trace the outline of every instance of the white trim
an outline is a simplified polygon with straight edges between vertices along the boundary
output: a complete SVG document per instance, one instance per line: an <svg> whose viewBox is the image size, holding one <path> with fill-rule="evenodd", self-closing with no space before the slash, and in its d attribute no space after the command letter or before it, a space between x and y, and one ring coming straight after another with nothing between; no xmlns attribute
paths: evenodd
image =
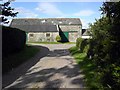
<svg viewBox="0 0 120 90"><path fill-rule="evenodd" d="M93 38L90 36L81 36L81 38L86 39Z"/></svg>

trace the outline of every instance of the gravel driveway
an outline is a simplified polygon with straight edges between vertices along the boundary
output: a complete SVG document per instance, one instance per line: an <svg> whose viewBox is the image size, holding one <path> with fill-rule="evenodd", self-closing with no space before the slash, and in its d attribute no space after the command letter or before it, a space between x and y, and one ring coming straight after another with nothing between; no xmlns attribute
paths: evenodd
<svg viewBox="0 0 120 90"><path fill-rule="evenodd" d="M40 52L34 57L28 61L12 71L7 74L3 76L3 87L8 88L84 88L84 85L83 80L84 76L82 75L79 67L75 62L75 61L72 56L71 58L69 51L67 50L72 46L74 46L74 44L41 44L37 45L32 45L40 48Z"/></svg>

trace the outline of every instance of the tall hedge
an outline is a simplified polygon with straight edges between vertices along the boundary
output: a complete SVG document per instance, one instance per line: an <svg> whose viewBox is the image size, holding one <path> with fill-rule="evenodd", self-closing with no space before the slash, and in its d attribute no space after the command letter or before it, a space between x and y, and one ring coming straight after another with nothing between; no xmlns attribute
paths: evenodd
<svg viewBox="0 0 120 90"><path fill-rule="evenodd" d="M89 58L91 58L91 61L95 63L94 64L98 67L96 68L97 72L96 74L99 74L101 83L102 83L103 87L108 88L112 88L112 90L120 90L117 88L120 88L120 23L119 26L115 26L114 24L110 23L109 18L107 17L102 17L102 18L98 20L92 25L91 24L92 38L90 41L90 46L88 54Z"/></svg>
<svg viewBox="0 0 120 90"><path fill-rule="evenodd" d="M76 39L76 47L79 48L80 52L86 52L86 54L89 48L88 41L90 40L86 39L83 39L80 37Z"/></svg>
<svg viewBox="0 0 120 90"><path fill-rule="evenodd" d="M80 49L81 45L81 44L83 40L80 36L79 38L76 39L76 47Z"/></svg>
<svg viewBox="0 0 120 90"><path fill-rule="evenodd" d="M24 48L26 41L26 33L25 32L15 28L8 27L2 26L2 54L3 58L7 56L12 53L15 53L20 51Z"/></svg>

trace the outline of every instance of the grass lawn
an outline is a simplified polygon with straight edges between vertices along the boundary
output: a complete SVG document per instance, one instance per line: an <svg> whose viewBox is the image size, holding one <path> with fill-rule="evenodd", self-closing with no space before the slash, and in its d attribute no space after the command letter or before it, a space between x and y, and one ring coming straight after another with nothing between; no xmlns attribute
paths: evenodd
<svg viewBox="0 0 120 90"><path fill-rule="evenodd" d="M85 76L84 80L85 80L86 85L89 89L102 90L102 87L99 81L99 79L100 77L98 76L101 76L96 73L97 71L96 70L96 66L92 63L93 62L86 57L88 55L85 53L81 53L78 49L77 47L71 47L69 50L74 58L75 58L76 62L79 64L80 68L82 71L82 72Z"/></svg>
<svg viewBox="0 0 120 90"><path fill-rule="evenodd" d="M12 54L5 58L4 59L3 61L2 59L2 66L3 74L9 71L18 66L24 62L25 62L29 59L31 58L36 54L37 54L38 51L39 53L39 49L35 47L29 46L27 46L23 49L25 50L23 50L18 53Z"/></svg>
<svg viewBox="0 0 120 90"><path fill-rule="evenodd" d="M65 43L59 42L27 42L27 44L31 43L42 44L75 44L75 42L63 42Z"/></svg>

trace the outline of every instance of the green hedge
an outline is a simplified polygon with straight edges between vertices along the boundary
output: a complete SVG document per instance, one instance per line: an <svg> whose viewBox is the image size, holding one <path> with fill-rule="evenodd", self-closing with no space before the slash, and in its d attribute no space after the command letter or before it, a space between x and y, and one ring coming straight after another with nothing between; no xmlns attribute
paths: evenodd
<svg viewBox="0 0 120 90"><path fill-rule="evenodd" d="M76 47L79 48L80 52L86 52L87 54L89 47L88 41L90 40L87 39L77 38L76 43Z"/></svg>
<svg viewBox="0 0 120 90"><path fill-rule="evenodd" d="M82 52L86 52L86 54L89 48L88 41L87 39L83 39L81 43L80 51Z"/></svg>
<svg viewBox="0 0 120 90"><path fill-rule="evenodd" d="M15 53L20 51L25 47L26 39L26 33L25 32L15 28L8 27L2 26L2 54L3 58L8 56L10 54Z"/></svg>
<svg viewBox="0 0 120 90"><path fill-rule="evenodd" d="M79 37L79 38L76 39L76 46L78 49L79 47L80 49L81 43L83 39Z"/></svg>

